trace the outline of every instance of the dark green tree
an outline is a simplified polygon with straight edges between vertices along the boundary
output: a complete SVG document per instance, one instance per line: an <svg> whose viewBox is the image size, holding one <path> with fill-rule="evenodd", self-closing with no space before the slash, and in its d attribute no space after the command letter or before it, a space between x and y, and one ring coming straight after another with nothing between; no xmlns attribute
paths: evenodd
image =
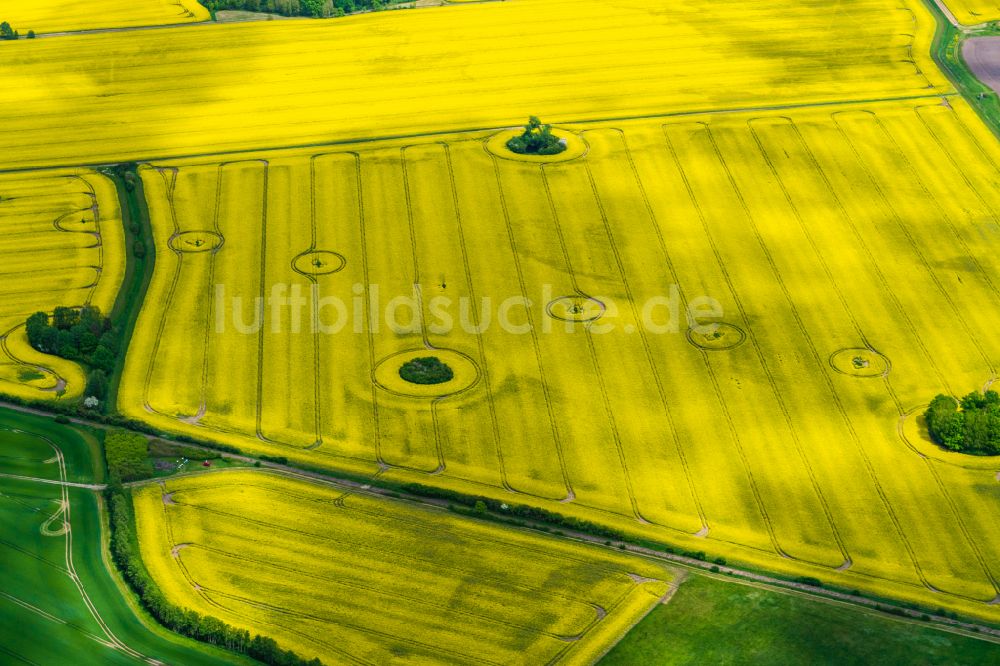
<svg viewBox="0 0 1000 666"><path fill-rule="evenodd" d="M103 370L94 370L88 376L85 393L86 396L93 396L104 402L108 394L108 380L107 376Z"/></svg>
<svg viewBox="0 0 1000 666"><path fill-rule="evenodd" d="M958 401L949 396L939 395L934 398L925 413L928 432L933 441L950 450L980 455L1000 455L1000 394L994 391L987 391L983 393L972 392Z"/></svg>
<svg viewBox="0 0 1000 666"><path fill-rule="evenodd" d="M566 150L566 144L553 134L550 125L543 124L538 117L531 116L528 123L521 134L510 139L506 144L508 149L517 154L536 155L552 155L560 153Z"/></svg>
<svg viewBox="0 0 1000 666"><path fill-rule="evenodd" d="M451 380L454 376L454 371L437 357L423 357L409 360L399 369L399 376L410 383L427 385L444 383Z"/></svg>

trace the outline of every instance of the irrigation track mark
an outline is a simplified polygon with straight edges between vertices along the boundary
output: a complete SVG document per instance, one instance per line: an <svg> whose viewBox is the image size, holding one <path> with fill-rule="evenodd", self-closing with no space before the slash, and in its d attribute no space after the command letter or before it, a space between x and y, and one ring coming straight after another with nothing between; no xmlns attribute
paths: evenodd
<svg viewBox="0 0 1000 666"><path fill-rule="evenodd" d="M766 377L776 404L781 412L792 442L800 460L807 473L812 489L819 501L833 537L843 558L843 563L848 563L851 559L828 502L818 481L817 476L796 428L787 399L783 395L775 375L767 361L767 354L752 326L747 328L747 336ZM733 170L726 158L717 138L709 126L705 124L704 129L708 145L737 202L750 231L768 265L777 285L791 309L791 313L804 339L808 340L808 334L772 254L760 234L757 218L750 205L746 193L740 187ZM750 320L743 311L744 322ZM823 562L811 562L823 566Z"/></svg>
<svg viewBox="0 0 1000 666"><path fill-rule="evenodd" d="M451 150L447 143L442 143L445 155L458 240L461 252L467 289L472 301L477 302L472 270L470 264L468 247L466 242L459 196ZM509 482L502 449L499 420L494 399L494 393L490 381L489 364L485 362L487 354L483 336L477 334L476 339L481 361L481 368L490 415L494 441L500 475L503 487L514 492ZM481 324L479 311L473 310L473 320L477 330Z"/></svg>
<svg viewBox="0 0 1000 666"><path fill-rule="evenodd" d="M223 605L208 595L205 588L194 579L181 557L176 557L172 559L178 567L184 577L199 597L212 607L251 623L250 619L235 609ZM374 666L371 662L364 661L351 655L338 646L323 641L309 635L295 628L269 621L258 619L258 623L267 626L276 627L291 634L297 635L306 640L344 656L347 661ZM165 510L163 518L168 537L169 543L176 543L173 531L173 526L166 512L169 505L165 504L161 507Z"/></svg>
<svg viewBox="0 0 1000 666"><path fill-rule="evenodd" d="M599 356L590 326L585 324L584 327L587 346L597 384L610 428L633 516L641 523L651 523L641 513L634 489L634 485L617 419L610 397L606 379L601 367ZM576 270L569 251L556 203L552 193L551 184L545 164L539 166L538 174L541 180L552 225L561 253L565 270L576 293L589 298L593 296L582 289L578 279Z"/></svg>
<svg viewBox="0 0 1000 666"><path fill-rule="evenodd" d="M539 381L541 385L553 443L566 495L564 500L573 500L576 496L570 477L563 450L561 436L553 408L552 389L547 378L536 325L531 308L526 308L526 312ZM528 295L524 269L521 262L512 216L503 185L503 178L500 159L491 154L495 180L508 241L508 246L517 277L521 297L527 299Z"/></svg>
<svg viewBox="0 0 1000 666"><path fill-rule="evenodd" d="M834 273L804 219L801 210L786 181L767 152L764 144L750 121L749 126L756 145L777 182L815 256L837 296L845 315L851 322L857 334L867 347L871 347L861 324L850 308L848 299L837 282ZM824 371L823 377L855 445L884 508L904 546L919 578L928 585L912 547L903 529L870 459L839 395ZM805 158L816 172L843 219L853 226L849 213L810 146L794 121L789 121L795 141L801 149ZM900 403L896 395L891 394L898 408ZM815 347L810 337L809 344ZM886 386L891 390L886 377Z"/></svg>
<svg viewBox="0 0 1000 666"><path fill-rule="evenodd" d="M399 160L402 177L401 186L404 192L408 234L408 242L412 258L413 270L413 286L418 304L418 311L423 313L425 308L422 287L420 280L420 266L416 236L416 229L412 199L411 182L406 155L407 150L411 146L404 146L399 149ZM434 470L421 470L414 468L410 468L435 474L439 474L445 471L446 464L441 443L440 426L437 404L441 397L432 400L430 410L434 436L434 447L438 465ZM428 329L425 318L420 314L420 333L424 347L430 350L438 349L430 342Z"/></svg>
<svg viewBox="0 0 1000 666"><path fill-rule="evenodd" d="M710 528L688 464L686 456L674 425L674 419L669 406L662 379L654 361L655 355L651 348L644 326L638 326L637 329L646 357L647 364L655 383L657 394L671 433L671 439L678 455L690 495L698 514L701 526L697 534L707 535ZM618 247L612 227L612 220L607 207L601 196L592 164L588 161L583 165L607 237L609 249L614 257L621 283L625 290L628 304L631 310L633 319L639 321L634 292L628 280L626 262ZM634 165L626 143L624 132L617 128L609 131L616 133L634 174Z"/></svg>
<svg viewBox="0 0 1000 666"><path fill-rule="evenodd" d="M717 244L710 230L708 217L699 200L692 177L681 161L679 152L668 130L668 125L664 124L660 128L667 148L675 168L683 183L686 194L697 215L704 236L711 250L717 266L738 309L741 320L745 325L748 320L745 309L737 293L731 276ZM774 523L768 511L758 484L730 409L722 393L716 370L709 360L706 352L702 352L707 373L712 383L715 395L721 411L725 417L734 447L737 451L748 480L757 508L766 527L771 544L777 554L783 557L789 557L782 548L778 539ZM676 284L680 284L675 267L665 248L663 248L664 255Z"/></svg>

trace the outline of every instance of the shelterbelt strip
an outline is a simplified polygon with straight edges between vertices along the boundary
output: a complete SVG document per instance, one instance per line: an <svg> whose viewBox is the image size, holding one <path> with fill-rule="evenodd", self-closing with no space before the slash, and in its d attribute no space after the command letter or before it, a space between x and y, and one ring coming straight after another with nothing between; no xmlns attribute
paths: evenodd
<svg viewBox="0 0 1000 666"><path fill-rule="evenodd" d="M95 305L105 312L110 311L123 280L125 267L124 234L115 186L110 179L92 170L75 169L0 175L0 281L0 393L31 399L59 398L68 399L81 396L85 385L85 374L77 364L36 352L28 345L24 329L25 318L36 311L51 311L58 306Z"/></svg>
<svg viewBox="0 0 1000 666"><path fill-rule="evenodd" d="M456 130L512 125L532 113L556 122L700 111L935 96L953 91L929 57L934 21L920 0L887 0L709 3L702 0L682 0L664 5L638 0L513 0L448 6L425 11L386 12L326 21L293 21L183 26L168 30L91 34L3 44L0 99L0 169L48 165L94 164Z"/></svg>
<svg viewBox="0 0 1000 666"><path fill-rule="evenodd" d="M0 10L0 20L6 21L24 37L30 29L38 35L86 30L168 25L210 20L210 15L207 9L194 0L6 0Z"/></svg>

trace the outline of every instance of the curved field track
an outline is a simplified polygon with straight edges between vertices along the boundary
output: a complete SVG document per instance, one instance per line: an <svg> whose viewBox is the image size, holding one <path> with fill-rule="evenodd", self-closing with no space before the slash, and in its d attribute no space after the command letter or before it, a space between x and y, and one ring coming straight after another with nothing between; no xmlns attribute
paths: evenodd
<svg viewBox="0 0 1000 666"><path fill-rule="evenodd" d="M0 226L4 232L0 240L0 392L32 399L74 398L82 395L85 383L84 371L75 363L39 353L30 347L24 332L25 319L36 311L52 312L56 307L94 305L106 313L110 311L123 280L125 268L124 230L114 185L107 177L90 170L79 169L0 175Z"/></svg>
<svg viewBox="0 0 1000 666"><path fill-rule="evenodd" d="M631 556L459 517L436 508L347 492L337 487L260 471L220 472L165 481L174 502L165 505L160 485L150 484L133 493L143 558L158 585L174 602L250 630L270 634L308 659L316 655L328 663L381 664L404 659L424 663L475 664L587 663L600 654L667 594L672 573L665 567Z"/></svg>
<svg viewBox="0 0 1000 666"><path fill-rule="evenodd" d="M106 537L100 494L83 486L103 481L104 463L95 461L101 447L70 428L54 424L48 419L2 410L0 416L0 557L4 573L0 581L0 662L7 664L79 664L83 666L167 664L246 664L250 661L173 635L138 616L132 598L126 599L124 586L113 578L106 567L111 567L103 541Z"/></svg>

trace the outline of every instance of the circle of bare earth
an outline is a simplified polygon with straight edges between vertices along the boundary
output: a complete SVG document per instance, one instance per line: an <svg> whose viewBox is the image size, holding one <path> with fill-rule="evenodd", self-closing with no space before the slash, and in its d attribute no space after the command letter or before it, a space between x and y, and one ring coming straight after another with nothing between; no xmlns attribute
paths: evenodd
<svg viewBox="0 0 1000 666"><path fill-rule="evenodd" d="M581 296L564 296L555 299L547 304L546 311L549 316L561 321L585 323L597 320L605 313L606 307L602 302L591 297ZM574 312L574 306L579 306L582 310Z"/></svg>
<svg viewBox="0 0 1000 666"><path fill-rule="evenodd" d="M830 366L838 372L845 375L861 378L878 378L887 376L891 368L891 362L886 356L874 350L866 348L846 348L834 352L829 359Z"/></svg>
<svg viewBox="0 0 1000 666"><path fill-rule="evenodd" d="M373 383L379 388L395 395L414 398L442 398L464 393L474 388L480 381L481 373L478 365L470 356L452 349L430 348L419 348L398 352L382 359L377 363L372 374ZM399 368L406 363L415 359L428 356L434 356L453 370L453 378L445 382L434 384L418 384L405 381L399 374Z"/></svg>
<svg viewBox="0 0 1000 666"><path fill-rule="evenodd" d="M308 276L327 275L341 271L346 265L346 260L344 256L336 252L323 250L310 250L299 255L293 259L292 266L297 273Z"/></svg>
<svg viewBox="0 0 1000 666"><path fill-rule="evenodd" d="M171 236L168 242L169 247L174 251L180 253L196 253L216 251L224 244L224 237L215 232L203 230L195 230L177 233Z"/></svg>
<svg viewBox="0 0 1000 666"><path fill-rule="evenodd" d="M589 152L589 144L580 135L564 130L553 128L552 134L558 138L566 140L566 149L558 154L548 155L522 154L516 153L507 148L506 144L510 139L523 133L524 128L515 128L499 132L487 138L484 142L484 147L490 154L505 159L540 164L566 162L581 158Z"/></svg>
<svg viewBox="0 0 1000 666"><path fill-rule="evenodd" d="M724 351L736 348L746 340L746 331L735 325L721 322L716 324L716 330L711 334L706 334L696 329L703 328L703 326L691 327L686 331L686 337L689 343L698 348L710 351Z"/></svg>

